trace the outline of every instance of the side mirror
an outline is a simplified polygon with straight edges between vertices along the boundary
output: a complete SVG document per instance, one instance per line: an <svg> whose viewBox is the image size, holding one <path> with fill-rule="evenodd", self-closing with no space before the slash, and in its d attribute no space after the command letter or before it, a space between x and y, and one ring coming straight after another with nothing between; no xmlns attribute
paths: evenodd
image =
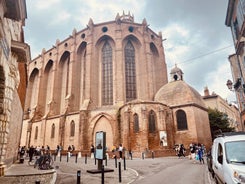
<svg viewBox="0 0 245 184"><path fill-rule="evenodd" d="M218 156L218 162L221 164L223 164L223 155L219 155L221 156Z"/></svg>

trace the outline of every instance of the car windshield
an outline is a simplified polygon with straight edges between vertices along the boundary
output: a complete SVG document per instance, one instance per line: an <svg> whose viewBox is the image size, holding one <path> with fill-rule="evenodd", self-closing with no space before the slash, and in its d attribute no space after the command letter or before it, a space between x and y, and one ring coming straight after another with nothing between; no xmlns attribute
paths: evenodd
<svg viewBox="0 0 245 184"><path fill-rule="evenodd" d="M225 143L225 148L227 160L228 163L240 163L245 164L245 140L243 141L237 141L229 142Z"/></svg>

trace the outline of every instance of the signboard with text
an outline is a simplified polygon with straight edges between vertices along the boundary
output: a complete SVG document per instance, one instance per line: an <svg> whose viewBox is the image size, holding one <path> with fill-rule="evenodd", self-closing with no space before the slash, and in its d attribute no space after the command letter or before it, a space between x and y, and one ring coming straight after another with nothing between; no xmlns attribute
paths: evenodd
<svg viewBox="0 0 245 184"><path fill-rule="evenodd" d="M101 160L105 159L106 145L106 132L100 131L95 133L97 134L96 135L95 140L96 138L95 147L95 158L97 159L101 159Z"/></svg>

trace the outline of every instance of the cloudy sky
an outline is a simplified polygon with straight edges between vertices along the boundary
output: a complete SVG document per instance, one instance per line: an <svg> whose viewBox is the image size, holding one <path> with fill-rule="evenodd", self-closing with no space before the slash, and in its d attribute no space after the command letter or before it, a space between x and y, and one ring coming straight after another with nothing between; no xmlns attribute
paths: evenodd
<svg viewBox="0 0 245 184"><path fill-rule="evenodd" d="M234 94L227 89L226 84L227 79L232 79L228 56L234 53L234 48L230 28L225 26L225 22L228 0L130 0L50 0L46 1L42 0L26 0L27 8L27 17L25 28L25 41L30 45L31 49L32 59L38 56L44 47L47 50L55 45L56 39L63 40L71 35L74 28L78 31L85 28L90 18L92 18L95 24L115 19L117 13L121 14L130 12L134 15L135 22L141 23L145 17L152 30L157 33L162 32L163 38L167 39L163 44L169 73L175 64L184 71L184 80L198 91L202 96L205 85L209 88L210 93L214 92L229 101L235 100Z"/></svg>

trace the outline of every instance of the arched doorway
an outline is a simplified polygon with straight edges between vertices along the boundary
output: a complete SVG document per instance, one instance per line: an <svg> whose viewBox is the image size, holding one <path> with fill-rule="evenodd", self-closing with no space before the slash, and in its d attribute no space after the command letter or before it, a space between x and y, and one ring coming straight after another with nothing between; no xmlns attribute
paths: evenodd
<svg viewBox="0 0 245 184"><path fill-rule="evenodd" d="M108 119L103 116L96 122L96 123L94 128L92 140L93 140L93 144L95 145L95 138L96 132L101 131L106 132L106 145L108 150L110 150L113 145L113 136L112 127Z"/></svg>

